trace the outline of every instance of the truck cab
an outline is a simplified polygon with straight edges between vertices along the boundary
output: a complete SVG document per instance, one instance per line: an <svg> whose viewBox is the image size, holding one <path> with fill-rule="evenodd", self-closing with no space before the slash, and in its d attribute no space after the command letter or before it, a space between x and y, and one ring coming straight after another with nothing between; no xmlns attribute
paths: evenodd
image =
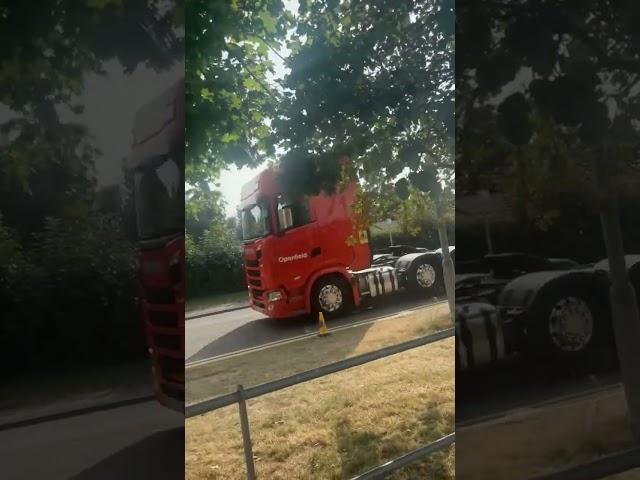
<svg viewBox="0 0 640 480"><path fill-rule="evenodd" d="M157 98L139 110L134 121L132 150L127 166L133 177L134 202L136 214L138 274L140 286L140 303L147 347L152 361L152 372L155 394L160 404L177 411L184 411L184 304L185 282L184 255L184 81L179 81Z"/></svg>
<svg viewBox="0 0 640 480"><path fill-rule="evenodd" d="M243 237L244 265L251 307L269 317L283 318L321 312L326 316L337 316L361 304L363 299L386 295L405 288L435 295L443 289L442 274L442 253L424 248L413 248L408 251L395 251L374 259L366 230L358 231L354 221L352 207L355 201L358 185L355 181L331 194L322 194L296 199L287 198L278 187L278 168L268 168L243 187L239 211Z"/></svg>
<svg viewBox="0 0 640 480"><path fill-rule="evenodd" d="M328 195L324 194L293 200L287 199L278 189L277 169L271 168L264 171L243 187L240 208L246 278L251 307L271 317L290 317L308 313L314 309L310 296L315 284L320 277L334 276L338 284L325 288L327 302L336 302L336 296L347 297L340 300L355 303L359 301L358 291L351 286L351 271L364 269L370 266L372 257L366 233L359 234L355 239L351 210L355 197L357 185L353 183L343 191Z"/></svg>

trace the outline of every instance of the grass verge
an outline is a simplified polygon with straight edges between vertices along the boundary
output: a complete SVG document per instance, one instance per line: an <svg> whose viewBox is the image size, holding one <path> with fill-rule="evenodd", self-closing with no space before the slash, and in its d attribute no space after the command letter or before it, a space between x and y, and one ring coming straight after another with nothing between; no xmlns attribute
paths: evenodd
<svg viewBox="0 0 640 480"><path fill-rule="evenodd" d="M607 477L606 476L604 480L640 480L640 468L636 469L634 469L630 471Z"/></svg>
<svg viewBox="0 0 640 480"><path fill-rule="evenodd" d="M626 413L626 405L622 388L589 394L577 399L569 399L545 406L520 411L503 418L459 429L456 433L456 447L459 452L464 452L464 462L458 462L456 479L493 480L533 477L591 462L601 456L625 450L632 447L633 441ZM630 480L637 477L638 471L608 478Z"/></svg>
<svg viewBox="0 0 640 480"><path fill-rule="evenodd" d="M300 479L341 479L350 477L439 438L452 431L454 427L454 340L447 339L442 341L251 400L248 404L257 474L259 478L279 480ZM186 420L185 465L186 479L244 479L245 471L237 405ZM432 456L427 461L405 468L388 478L404 480L419 478L437 480L454 478L454 454L452 448ZM304 359L287 352L291 363ZM279 350L279 357L285 357L283 350Z"/></svg>

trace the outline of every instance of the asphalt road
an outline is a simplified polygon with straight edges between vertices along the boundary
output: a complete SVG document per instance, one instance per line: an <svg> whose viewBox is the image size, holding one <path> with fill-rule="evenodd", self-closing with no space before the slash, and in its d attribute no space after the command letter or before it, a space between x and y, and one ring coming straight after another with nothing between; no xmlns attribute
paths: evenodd
<svg viewBox="0 0 640 480"><path fill-rule="evenodd" d="M86 480L115 479L152 479L156 480L182 478L184 474L184 416L158 405L154 400L134 405L32 425L0 432L0 478L9 480L68 479Z"/></svg>
<svg viewBox="0 0 640 480"><path fill-rule="evenodd" d="M185 353L187 363L257 346L307 333L316 332L318 328L317 320L309 317L301 317L290 319L270 319L250 308L188 320L186 324ZM331 328L388 315L401 311L432 303L437 300L412 296L407 293L400 293L379 299L370 307L361 309L343 317L327 321L327 326Z"/></svg>

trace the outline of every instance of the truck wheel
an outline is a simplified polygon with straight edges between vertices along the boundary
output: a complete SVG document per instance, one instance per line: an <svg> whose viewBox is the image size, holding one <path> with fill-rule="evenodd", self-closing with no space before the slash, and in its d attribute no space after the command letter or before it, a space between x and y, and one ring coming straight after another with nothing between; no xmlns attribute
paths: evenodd
<svg viewBox="0 0 640 480"><path fill-rule="evenodd" d="M428 257L415 262L408 270L407 275L407 285L409 289L415 292L426 292L435 296L442 293L443 287L443 282L442 269L435 265Z"/></svg>
<svg viewBox="0 0 640 480"><path fill-rule="evenodd" d="M574 286L568 286L552 292L548 292L535 301L527 315L527 335L530 356L541 361L551 361L557 365L585 366L591 358L605 346L610 338L610 315L603 301L590 293L586 287Z"/></svg>
<svg viewBox="0 0 640 480"><path fill-rule="evenodd" d="M342 277L338 275L331 275L320 278L316 283L312 292L312 308L315 315L319 312L323 313L325 317L337 317L347 312L352 308L353 302L351 289L347 281Z"/></svg>

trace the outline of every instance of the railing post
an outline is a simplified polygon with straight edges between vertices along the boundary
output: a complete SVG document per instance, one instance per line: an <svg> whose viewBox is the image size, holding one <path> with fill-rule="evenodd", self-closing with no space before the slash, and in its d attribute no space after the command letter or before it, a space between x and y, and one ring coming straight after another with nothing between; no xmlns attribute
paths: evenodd
<svg viewBox="0 0 640 480"><path fill-rule="evenodd" d="M450 313L450 317L453 323L455 323L455 267L450 255L448 237L445 223L441 221L438 227L438 232L442 250L442 262L444 282Z"/></svg>
<svg viewBox="0 0 640 480"><path fill-rule="evenodd" d="M601 154L595 156L596 185L598 190L600 217L609 265L611 281L610 293L613 327L631 427L636 441L640 443L640 351L637 346L640 339L640 314L634 289L630 282L625 260L620 217L615 189L611 182L612 168L610 164L615 158L607 158L608 150L605 142Z"/></svg>
<svg viewBox="0 0 640 480"><path fill-rule="evenodd" d="M245 393L242 385L238 385L237 394L238 392L238 398L239 410L245 457L245 461L247 469L247 480L256 480L255 469L250 432L249 422L245 397Z"/></svg>

